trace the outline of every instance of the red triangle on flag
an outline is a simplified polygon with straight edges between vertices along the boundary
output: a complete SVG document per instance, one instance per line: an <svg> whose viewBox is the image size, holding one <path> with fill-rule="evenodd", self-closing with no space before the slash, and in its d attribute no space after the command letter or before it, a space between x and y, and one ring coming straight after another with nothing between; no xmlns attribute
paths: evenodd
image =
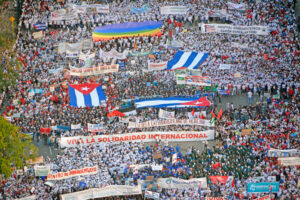
<svg viewBox="0 0 300 200"><path fill-rule="evenodd" d="M100 84L89 83L85 83L83 84L70 84L69 86L75 89L81 93L85 94L86 95L87 95L92 92L95 88L99 86Z"/></svg>

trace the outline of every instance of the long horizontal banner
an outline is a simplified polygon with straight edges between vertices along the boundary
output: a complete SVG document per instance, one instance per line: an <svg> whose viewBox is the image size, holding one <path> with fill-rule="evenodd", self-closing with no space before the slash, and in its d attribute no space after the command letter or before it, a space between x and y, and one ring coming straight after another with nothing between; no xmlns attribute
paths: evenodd
<svg viewBox="0 0 300 200"><path fill-rule="evenodd" d="M167 61L163 62L155 63L148 61L148 70L151 71L158 70L162 70L167 68L167 63L168 63Z"/></svg>
<svg viewBox="0 0 300 200"><path fill-rule="evenodd" d="M170 119L171 117L171 119L175 118L175 111L166 111L162 109L160 109L159 112L159 118L166 119Z"/></svg>
<svg viewBox="0 0 300 200"><path fill-rule="evenodd" d="M188 10L186 6L163 6L165 7L160 7L160 11L162 15L184 15L186 14Z"/></svg>
<svg viewBox="0 0 300 200"><path fill-rule="evenodd" d="M247 192L250 193L263 193L274 192L278 192L279 188L279 182L263 182L259 183L248 183L247 186Z"/></svg>
<svg viewBox="0 0 300 200"><path fill-rule="evenodd" d="M62 200L83 200L99 198L107 197L120 196L134 195L138 195L142 194L141 187L139 186L119 185L111 185L101 188L95 188L77 192L67 194L63 194L61 197Z"/></svg>
<svg viewBox="0 0 300 200"><path fill-rule="evenodd" d="M250 34L257 35L268 35L269 33L268 27L266 26L240 26L236 25L220 24L202 24L201 31L203 33L225 33L229 34L246 35L252 35Z"/></svg>
<svg viewBox="0 0 300 200"><path fill-rule="evenodd" d="M175 189L180 189L195 188L199 188L200 185L202 187L200 188L206 189L207 187L207 179L205 178L195 178L187 180L175 178L171 177L172 178L161 178L157 179L157 183L160 188Z"/></svg>
<svg viewBox="0 0 300 200"><path fill-rule="evenodd" d="M100 58L102 58L106 60L109 59L113 58L118 59L126 59L127 55L128 55L128 51L125 50L124 52L120 53L115 49L111 49L110 51L106 52L101 49L100 50Z"/></svg>
<svg viewBox="0 0 300 200"><path fill-rule="evenodd" d="M105 13L105 14L109 13L110 9L109 11L109 4L90 4L78 5L72 4L73 8L77 13L81 14L86 13L90 14Z"/></svg>
<svg viewBox="0 0 300 200"><path fill-rule="evenodd" d="M178 75L177 77L176 75L176 80L177 84L185 84L192 85L207 86L211 86L211 81L209 77L198 76L194 75Z"/></svg>
<svg viewBox="0 0 300 200"><path fill-rule="evenodd" d="M91 132L103 132L103 123L97 124L92 124L88 123L88 131Z"/></svg>
<svg viewBox="0 0 300 200"><path fill-rule="evenodd" d="M33 195L29 196L21 198L15 199L16 200L36 200L37 199L36 195Z"/></svg>
<svg viewBox="0 0 300 200"><path fill-rule="evenodd" d="M86 76L97 75L101 74L117 72L119 68L119 65L117 64L113 65L111 65L101 66L89 68L71 68L70 71L70 75L73 76Z"/></svg>
<svg viewBox="0 0 300 200"><path fill-rule="evenodd" d="M214 140L214 130L209 130L205 131L197 132L192 131L188 131L160 132L147 132L129 133L125 134L107 135L85 136L63 137L60 140L60 145L62 148L69 147L75 147L79 145L88 145L97 143L108 142L130 142L134 141L153 142L159 140L167 141L171 142L190 141L195 141Z"/></svg>
<svg viewBox="0 0 300 200"><path fill-rule="evenodd" d="M268 157L293 157L298 156L300 155L300 151L296 150L298 149L281 150L277 149L272 149L272 147L269 151L268 149Z"/></svg>
<svg viewBox="0 0 300 200"><path fill-rule="evenodd" d="M225 198L221 197L206 197L205 200L225 200Z"/></svg>
<svg viewBox="0 0 300 200"><path fill-rule="evenodd" d="M151 99L135 100L135 104L137 109L141 108L152 107L161 108L166 107L173 108L192 107L204 107L209 106L212 104L211 103L206 97L196 98L173 97L168 97L170 98L161 98Z"/></svg>
<svg viewBox="0 0 300 200"><path fill-rule="evenodd" d="M271 199L270 195L268 195L254 199L257 200L271 200Z"/></svg>
<svg viewBox="0 0 300 200"><path fill-rule="evenodd" d="M287 157L285 158L278 158L278 163L282 165L283 166L300 166L300 157Z"/></svg>
<svg viewBox="0 0 300 200"><path fill-rule="evenodd" d="M80 169L72 170L65 172L59 172L55 174L48 174L47 178L48 182L50 180L60 180L69 178L78 176L85 175L97 174L98 170L98 166L97 165L93 167L88 167Z"/></svg>
<svg viewBox="0 0 300 200"><path fill-rule="evenodd" d="M140 123L130 122L129 123L128 128L145 128L162 126L177 125L191 125L208 126L212 126L209 120L207 120L195 118L196 119L167 119L162 121L152 120Z"/></svg>

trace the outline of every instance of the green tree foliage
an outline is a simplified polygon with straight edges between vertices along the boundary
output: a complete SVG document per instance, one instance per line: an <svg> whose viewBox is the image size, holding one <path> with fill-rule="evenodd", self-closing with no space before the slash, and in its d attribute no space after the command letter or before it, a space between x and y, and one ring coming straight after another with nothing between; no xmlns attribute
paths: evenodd
<svg viewBox="0 0 300 200"><path fill-rule="evenodd" d="M2 117L0 117L0 174L4 174L6 178L11 176L12 170L11 172L11 167L16 167L14 168L21 169L26 164L26 160L35 158L38 153L38 149L32 144L32 140L30 136L22 133L19 131L18 127L15 126Z"/></svg>

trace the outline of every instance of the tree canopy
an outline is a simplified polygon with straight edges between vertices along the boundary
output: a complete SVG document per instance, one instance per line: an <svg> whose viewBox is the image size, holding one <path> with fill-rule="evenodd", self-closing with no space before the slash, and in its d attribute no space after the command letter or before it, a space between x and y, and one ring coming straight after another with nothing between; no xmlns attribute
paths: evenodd
<svg viewBox="0 0 300 200"><path fill-rule="evenodd" d="M32 159L36 157L38 153L38 149L32 144L31 136L20 132L18 128L12 124L2 117L0 117L0 174L4 174L6 178L11 176L12 171L12 167L19 169L23 168L27 159Z"/></svg>

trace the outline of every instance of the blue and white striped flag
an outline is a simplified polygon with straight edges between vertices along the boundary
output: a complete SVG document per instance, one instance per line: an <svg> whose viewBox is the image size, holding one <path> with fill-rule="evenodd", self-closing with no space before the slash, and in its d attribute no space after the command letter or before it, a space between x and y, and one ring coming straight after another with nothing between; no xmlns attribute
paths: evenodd
<svg viewBox="0 0 300 200"><path fill-rule="evenodd" d="M99 106L103 103L100 102L107 100L104 92L100 84L84 83L86 84L78 84L68 85L69 89L70 106L77 107L88 107Z"/></svg>
<svg viewBox="0 0 300 200"><path fill-rule="evenodd" d="M209 54L210 53L186 52L182 51L178 51L174 56L174 58L168 62L167 67L167 69L175 69L184 67L187 68L191 69L195 69L199 66L198 65L203 63L207 58Z"/></svg>
<svg viewBox="0 0 300 200"><path fill-rule="evenodd" d="M42 30L46 30L47 28L46 23L37 23L32 26L36 29L35 30L41 31Z"/></svg>

